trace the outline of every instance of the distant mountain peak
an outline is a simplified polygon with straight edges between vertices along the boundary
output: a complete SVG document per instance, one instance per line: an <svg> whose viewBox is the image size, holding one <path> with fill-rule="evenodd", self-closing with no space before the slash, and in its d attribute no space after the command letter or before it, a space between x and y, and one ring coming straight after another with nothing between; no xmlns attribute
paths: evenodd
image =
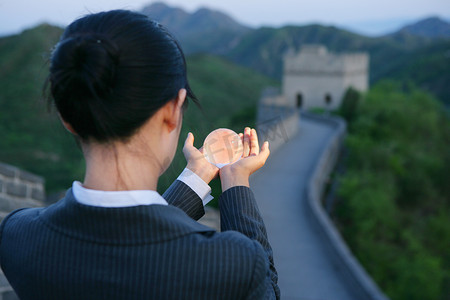
<svg viewBox="0 0 450 300"><path fill-rule="evenodd" d="M142 9L142 13L159 22L165 26L185 45L189 52L205 52L213 48L213 53L222 53L234 45L238 39L251 29L241 24L223 12L205 7L202 7L193 13L187 12L181 8L170 6L162 2L156 2L146 6Z"/></svg>
<svg viewBox="0 0 450 300"><path fill-rule="evenodd" d="M154 2L146 6L147 7L153 9L160 9L169 8L169 7L166 3L162 2Z"/></svg>
<svg viewBox="0 0 450 300"><path fill-rule="evenodd" d="M208 23L208 27L215 28L238 30L244 30L249 28L241 24L228 15L218 10L207 8L209 7L201 7L193 13L186 12L184 9L177 7L170 6L163 2L155 2L146 6L142 10L142 12L152 18L166 25L176 31L185 31L185 24L200 24L206 22ZM201 30L203 28L194 28L197 30Z"/></svg>
<svg viewBox="0 0 450 300"><path fill-rule="evenodd" d="M450 38L450 23L437 16L430 16L412 24L407 25L402 28L394 34L409 34L413 35L418 36L433 38Z"/></svg>
<svg viewBox="0 0 450 300"><path fill-rule="evenodd" d="M163 2L155 2L151 4L146 6L142 9L142 13L154 19L163 19L169 16L176 16L179 18L186 18L190 15L187 12L182 9L178 7L173 7L169 6Z"/></svg>

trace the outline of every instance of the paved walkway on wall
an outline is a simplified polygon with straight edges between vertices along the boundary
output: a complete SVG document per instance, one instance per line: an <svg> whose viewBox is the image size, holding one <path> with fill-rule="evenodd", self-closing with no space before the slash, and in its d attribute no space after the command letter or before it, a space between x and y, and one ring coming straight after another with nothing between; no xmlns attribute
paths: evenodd
<svg viewBox="0 0 450 300"><path fill-rule="evenodd" d="M17 296L15 294L4 276L2 271L0 269L0 300L18 300Z"/></svg>
<svg viewBox="0 0 450 300"><path fill-rule="evenodd" d="M273 248L275 264L279 275L279 284L281 291L282 299L287 300L297 299L306 300L337 300L356 299L351 293L351 287L343 280L344 276L340 274L338 264L334 262L327 245L320 235L316 224L309 214L306 204L305 188L321 152L327 140L333 133L333 128L318 122L303 119L301 121L299 133L269 157L265 167L252 178L251 185L256 197L268 231L269 240Z"/></svg>

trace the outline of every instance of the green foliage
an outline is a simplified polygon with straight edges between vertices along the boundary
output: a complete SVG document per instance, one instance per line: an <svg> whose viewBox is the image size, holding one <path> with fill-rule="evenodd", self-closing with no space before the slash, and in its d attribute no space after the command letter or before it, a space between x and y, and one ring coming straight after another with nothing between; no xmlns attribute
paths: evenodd
<svg viewBox="0 0 450 300"><path fill-rule="evenodd" d="M55 115L48 112L46 103L42 99L42 88L46 78L48 65L46 63L51 48L57 41L63 30L47 25L42 25L34 29L25 31L21 34L0 39L0 137L0 161L12 164L41 175L45 175L47 182L47 189L51 192L61 188L70 186L71 181L81 179L84 166L80 152L73 140L63 129Z"/></svg>
<svg viewBox="0 0 450 300"><path fill-rule="evenodd" d="M447 299L450 280L450 254L450 222L448 217L450 210L450 191L448 185L450 178L448 170L450 163L450 122L442 106L427 94L411 86L385 81L372 88L357 110L357 114L350 124L348 137L346 143L350 154L347 160L347 172L340 180L339 195L341 199L336 210L339 225L345 238L360 261L388 295L393 299Z"/></svg>
<svg viewBox="0 0 450 300"><path fill-rule="evenodd" d="M43 25L18 35L0 38L0 134L0 161L21 167L46 178L46 188L48 193L68 188L73 180L83 180L84 162L82 155L73 138L61 126L55 112L48 113L47 105L42 99L42 88L48 72L47 60L51 49L63 31L59 28ZM180 145L170 169L160 178L159 189L162 193L179 174L186 164L181 149L188 131L192 131L195 136L195 145L200 147L203 140L209 132L218 127L226 127L238 131L243 129L246 125L253 126L255 121L255 109L261 90L268 85L277 85L274 81L214 56L199 55L188 58L188 71L191 85L201 102L202 110L191 103L184 117L184 124L180 138ZM220 191L220 182L216 179L212 184L217 199Z"/></svg>
<svg viewBox="0 0 450 300"><path fill-rule="evenodd" d="M362 95L359 92L351 87L350 86L345 93L339 109L339 113L348 123L352 122L356 115L358 107L360 104Z"/></svg>
<svg viewBox="0 0 450 300"><path fill-rule="evenodd" d="M406 84L411 82L423 89L429 91L439 99L448 105L450 104L450 90L448 87L450 84L450 55L448 51L450 44L450 39L433 42L431 45L426 45L415 50L407 52L397 57L386 65L385 69L379 73L375 79L386 78L394 79L398 81L402 81Z"/></svg>
<svg viewBox="0 0 450 300"><path fill-rule="evenodd" d="M324 108L318 107L313 107L308 110L311 113L319 115L323 115L328 113L328 110Z"/></svg>

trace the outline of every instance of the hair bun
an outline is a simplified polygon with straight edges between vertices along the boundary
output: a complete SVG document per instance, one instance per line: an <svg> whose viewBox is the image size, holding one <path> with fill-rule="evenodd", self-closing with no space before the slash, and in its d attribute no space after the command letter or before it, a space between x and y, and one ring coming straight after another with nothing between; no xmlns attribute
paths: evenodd
<svg viewBox="0 0 450 300"><path fill-rule="evenodd" d="M71 37L61 41L57 46L52 56L51 72L53 75L51 79L52 85L56 90L52 91L56 97L58 94L58 89L64 90L71 89L75 96L86 99L95 99L102 98L113 89L118 59L118 48L104 37L92 34Z"/></svg>
<svg viewBox="0 0 450 300"><path fill-rule="evenodd" d="M187 95L195 99L187 80L186 63L182 49L174 37L163 27L143 14L124 10L115 10L88 15L75 21L66 27L62 37L51 58L50 74L48 80L51 91L52 100L62 118L71 125L79 138L85 141L92 139L99 142L106 142L118 139L126 140L130 137L166 103L176 98L181 88L187 90Z"/></svg>

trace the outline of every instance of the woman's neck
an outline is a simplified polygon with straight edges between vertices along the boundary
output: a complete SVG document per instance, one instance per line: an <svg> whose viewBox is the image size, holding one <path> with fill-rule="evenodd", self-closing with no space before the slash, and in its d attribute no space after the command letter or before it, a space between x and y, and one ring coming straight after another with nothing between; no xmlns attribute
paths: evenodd
<svg viewBox="0 0 450 300"><path fill-rule="evenodd" d="M152 155L151 148L144 152L136 150L133 144L119 143L108 144L108 145L90 143L89 145L83 145L83 151L85 155L86 163L86 172L83 185L87 188L91 189L109 191L136 190L156 190L157 186L158 178L161 172L161 167L155 155Z"/></svg>

